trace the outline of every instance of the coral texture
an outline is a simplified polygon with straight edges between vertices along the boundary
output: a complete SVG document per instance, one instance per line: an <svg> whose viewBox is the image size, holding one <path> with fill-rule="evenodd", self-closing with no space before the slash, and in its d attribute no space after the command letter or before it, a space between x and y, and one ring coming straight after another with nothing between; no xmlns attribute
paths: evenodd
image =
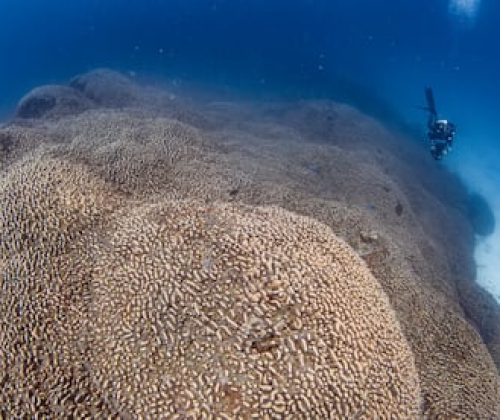
<svg viewBox="0 0 500 420"><path fill-rule="evenodd" d="M83 258L83 254L74 246L87 231L98 229L106 214L112 210L115 200L106 193L101 182L88 174L81 168L56 160L37 157L12 166L8 174L1 180L0 235L1 256L0 293L0 412L9 418L44 417L89 416L102 406L101 412L106 413L106 404L95 389L93 377L85 362L88 346L92 343L87 342L88 281L84 267L92 262Z"/></svg>
<svg viewBox="0 0 500 420"><path fill-rule="evenodd" d="M420 389L413 356L383 290L353 251L319 222L275 208L259 208L178 201L140 205L124 201L82 168L43 156L29 159L13 167L1 186L2 210L1 366L2 378L1 406L7 416L57 415L184 416L196 418L209 415L230 416L347 416L370 417L375 413L385 416L415 416L420 408Z"/></svg>
<svg viewBox="0 0 500 420"><path fill-rule="evenodd" d="M412 355L382 289L349 247L336 239L324 225L279 209L256 209L225 205L198 206L191 202L173 202L138 209L129 217L118 220L112 232L95 252L99 256L92 282L94 298L91 314L97 334L91 340L95 376L106 393L106 399L115 400L121 412L144 416L177 415L198 418L210 415L252 417L350 417L369 418L376 413L382 416L416 416L420 407L420 392Z"/></svg>
<svg viewBox="0 0 500 420"><path fill-rule="evenodd" d="M500 363L500 308L474 281L474 230L465 187L452 175L434 163L417 143L392 132L349 106L325 101L286 103L180 102L128 82L124 93L134 90L134 99L59 118L16 120L0 130L0 163L2 171L2 283L2 314L3 366L24 366L3 376L5 407L22 407L32 413L30 404L48 404L47 395L58 395L78 382L86 397L69 392L63 396L65 412L124 415L167 412L172 389L183 393L177 411L205 410L200 393L191 397L193 372L221 380L221 388L207 388L207 396L219 414L245 400L257 406L241 413L263 413L273 405L256 397L267 395L258 369L263 366L287 376L288 362L279 363L295 330L285 326L295 309L283 305L276 316L286 322L274 328L274 302L256 326L255 340L244 339L224 308L264 311L270 290L265 273L266 261L280 262L270 267L292 286L277 291L277 302L312 300L317 287L329 296L317 314L302 315L313 344L328 343L358 379L366 378L366 387L358 381L350 382L352 405L330 407L331 413L362 413L375 418L380 407L377 402L391 398L386 366L372 374L353 361L361 354L379 367L391 359L400 380L386 410L401 410L399 417L416 415L414 403L420 398L423 418L498 418L500 399L497 367ZM27 301L43 309L31 318L37 338L47 329L50 339L37 341L36 351L12 364L16 343L31 343L22 315ZM336 398L327 392L319 401L313 393L303 398L293 382L303 363L291 356L290 387L283 389L280 380L270 385L320 410ZM336 327L341 309L352 315L353 329L362 328L364 341L349 340L348 331L329 342L321 333ZM400 341L401 355L382 339L378 356L366 344L373 333L373 322L380 322L381 333ZM257 370L247 377L254 390L237 388L236 356ZM326 384L346 388L340 372L303 380L321 390ZM310 354L298 344L296 353L317 368L335 359L330 353ZM180 314L151 319L154 326L141 322L174 299ZM365 299L379 303L386 321L364 319ZM327 286L332 277L347 288L346 301L329 307L337 295ZM297 262L289 257L295 250L311 276L302 278L287 269ZM171 345L163 327L176 321L176 347ZM175 388L159 379L174 377L177 368L183 373ZM337 250L330 255L335 265L325 267L324 246ZM56 365L49 369L40 354L55 354ZM246 284L236 280L248 267L250 273L265 267L261 275L246 274ZM420 383L417 395L406 391L409 383ZM374 377L382 400L369 391ZM303 410L298 405L285 398L287 410ZM106 84L90 83L106 97ZM219 280L210 284L211 269L218 269ZM57 336L64 328L73 331L70 338ZM351 283L351 277L367 286L361 290ZM414 359L417 378L411 376L410 359ZM50 282L51 275L62 273L61 282ZM218 357L218 351L228 351L227 363ZM206 313L200 305L206 301L214 308ZM93 72L79 79L99 80ZM230 347L210 348L218 340ZM197 347L187 344L187 331ZM345 345L359 353L341 352ZM224 326L219 332L208 320ZM11 378L22 377L17 388ZM332 318L331 326L318 319ZM19 276L29 282L11 282ZM36 224L28 222L34 213Z"/></svg>

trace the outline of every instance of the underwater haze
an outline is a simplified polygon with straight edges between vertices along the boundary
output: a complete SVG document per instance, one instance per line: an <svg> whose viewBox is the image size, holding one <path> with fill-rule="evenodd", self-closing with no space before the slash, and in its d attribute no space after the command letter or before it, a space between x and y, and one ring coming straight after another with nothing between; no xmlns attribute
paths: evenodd
<svg viewBox="0 0 500 420"><path fill-rule="evenodd" d="M439 113L457 123L458 135L454 151L443 164L462 176L466 185L486 198L498 219L500 215L500 125L497 118L500 105L500 65L498 20L500 16L500 4L493 0L354 1L310 0L275 1L261 0L106 0L66 1L4 0L0 3L0 114L5 118L11 114L18 99L34 86L63 81L78 73L98 67L110 67L141 78L169 79L179 83L195 83L221 90L229 88L243 96L323 97L346 101L391 125L418 128L423 142L426 115L416 107L424 104L423 88L428 85L434 88ZM477 258L479 280L500 299L500 234L498 230L487 238L478 237Z"/></svg>

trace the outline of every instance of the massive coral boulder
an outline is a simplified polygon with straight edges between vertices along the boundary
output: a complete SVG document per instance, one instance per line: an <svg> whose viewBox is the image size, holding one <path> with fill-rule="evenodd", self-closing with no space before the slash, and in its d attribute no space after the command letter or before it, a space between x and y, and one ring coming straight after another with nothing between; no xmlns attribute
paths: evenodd
<svg viewBox="0 0 500 420"><path fill-rule="evenodd" d="M142 94L141 90L127 77L120 73L107 69L98 69L75 77L70 81L70 86L77 90L100 106L119 108L130 106L137 104Z"/></svg>
<svg viewBox="0 0 500 420"><path fill-rule="evenodd" d="M80 113L90 108L95 105L87 98L78 91L70 87L55 85L48 85L35 88L21 99L16 110L16 116L24 119L32 118L36 119L44 117L60 117Z"/></svg>
<svg viewBox="0 0 500 420"><path fill-rule="evenodd" d="M156 204L127 202L105 184L83 168L44 155L15 164L0 186L1 216L0 373L0 403L5 416L81 416L164 417L241 416L341 417L373 415L415 417L420 409L420 389L413 356L383 290L356 254L319 222L275 208L258 208L225 204L203 205L195 202L171 200Z"/></svg>
<svg viewBox="0 0 500 420"><path fill-rule="evenodd" d="M433 162L419 145L392 132L348 106L325 101L308 101L295 104L252 104L224 102L190 104L195 108L186 113L176 108L177 101L147 101L164 95L141 92L139 105L120 110L99 108L76 115L39 121L17 121L0 130L0 164L3 171L29 154L41 152L69 166L85 167L86 175L106 184L106 190L127 197L127 204L91 225L96 227L77 240L71 252L87 283L103 292L85 295L113 302L113 295L104 285L107 280L117 288L125 287L129 259L146 275L157 273L158 246L155 237L163 238L162 223L176 230L167 217L160 223L153 214L161 214L164 207L173 215L181 207L190 221L194 214L218 213L231 215L231 219L261 224L259 212L254 220L248 207L273 205L318 220L343 239L359 254L384 290L413 354L421 387L423 416L429 418L497 418L500 412L498 373L491 356L500 366L500 311L495 301L474 282L474 231L467 208L467 191L455 177ZM149 388L129 399L125 395L139 380L103 365L109 358L94 355L100 383L96 395L104 395L101 414L142 411ZM131 349L130 360L141 365L140 349L128 335L121 342L117 337L109 338L115 347ZM147 290L130 300L147 314L152 291ZM181 248L183 273L199 272L191 257ZM109 374L127 384L119 395L106 382ZM92 306L91 325L98 319L108 328L100 307ZM148 346L154 334L135 331L136 324L129 325ZM91 348L79 343L84 352L89 361ZM122 316L124 311L117 313L117 325L123 325ZM181 244L186 240L180 234L174 239ZM155 249L152 255L143 252L143 248ZM178 248L165 247L174 256ZM158 402L155 410L167 409ZM112 354L105 342L101 348ZM234 207L215 203L232 202ZM106 278L96 267L110 274ZM138 238L134 229L145 234ZM191 207L178 199L187 199ZM120 252L128 257L120 261ZM270 218L279 226L281 220ZM232 230L224 238L231 239Z"/></svg>
<svg viewBox="0 0 500 420"><path fill-rule="evenodd" d="M174 201L160 205L143 207L117 222L96 252L99 256L92 282L94 297L91 314L97 334L92 338L95 375L107 393L105 398L115 400L123 412L141 416L169 417L177 413L188 417L201 418L210 414L225 417L312 417L390 416L414 417L420 410L420 392L412 355L383 291L358 257L323 225L277 208L264 209L229 205L203 205Z"/></svg>

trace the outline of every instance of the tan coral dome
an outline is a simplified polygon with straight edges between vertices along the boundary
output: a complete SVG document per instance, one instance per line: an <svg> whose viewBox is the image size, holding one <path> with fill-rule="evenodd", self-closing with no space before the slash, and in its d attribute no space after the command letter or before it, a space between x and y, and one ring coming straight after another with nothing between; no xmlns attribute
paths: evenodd
<svg viewBox="0 0 500 420"><path fill-rule="evenodd" d="M416 417L420 406L420 390L413 357L381 287L350 248L338 239L321 223L275 208L259 208L225 205L203 205L190 201L168 201L157 204L123 203L101 182L82 168L44 157L17 164L1 185L2 211L2 281L0 315L1 413L6 416L78 416L211 417L356 416L372 419L373 415Z"/></svg>
<svg viewBox="0 0 500 420"><path fill-rule="evenodd" d="M276 208L256 209L224 205L204 206L174 201L151 207L139 208L129 217L118 220L108 236L96 250L98 258L91 289L94 296L90 318L95 320L92 336L92 363L96 379L105 392L105 399L115 401L121 414L164 416L178 414L179 418L218 415L223 418L342 417L372 418L376 414L386 418L393 416L409 418L417 415L420 399L419 386L412 355L382 289L349 247L335 238L324 225Z"/></svg>

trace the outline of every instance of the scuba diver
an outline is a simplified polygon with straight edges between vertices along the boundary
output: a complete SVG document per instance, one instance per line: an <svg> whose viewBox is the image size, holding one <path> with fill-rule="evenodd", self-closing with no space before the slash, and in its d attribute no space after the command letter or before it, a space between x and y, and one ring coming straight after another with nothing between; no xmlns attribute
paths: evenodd
<svg viewBox="0 0 500 420"><path fill-rule="evenodd" d="M452 149L455 133L456 135L456 125L444 119L438 119L438 116L432 89L429 86L425 91L427 106L422 109L429 111L428 126L428 131L427 136L430 143L430 152L434 159L440 160Z"/></svg>

